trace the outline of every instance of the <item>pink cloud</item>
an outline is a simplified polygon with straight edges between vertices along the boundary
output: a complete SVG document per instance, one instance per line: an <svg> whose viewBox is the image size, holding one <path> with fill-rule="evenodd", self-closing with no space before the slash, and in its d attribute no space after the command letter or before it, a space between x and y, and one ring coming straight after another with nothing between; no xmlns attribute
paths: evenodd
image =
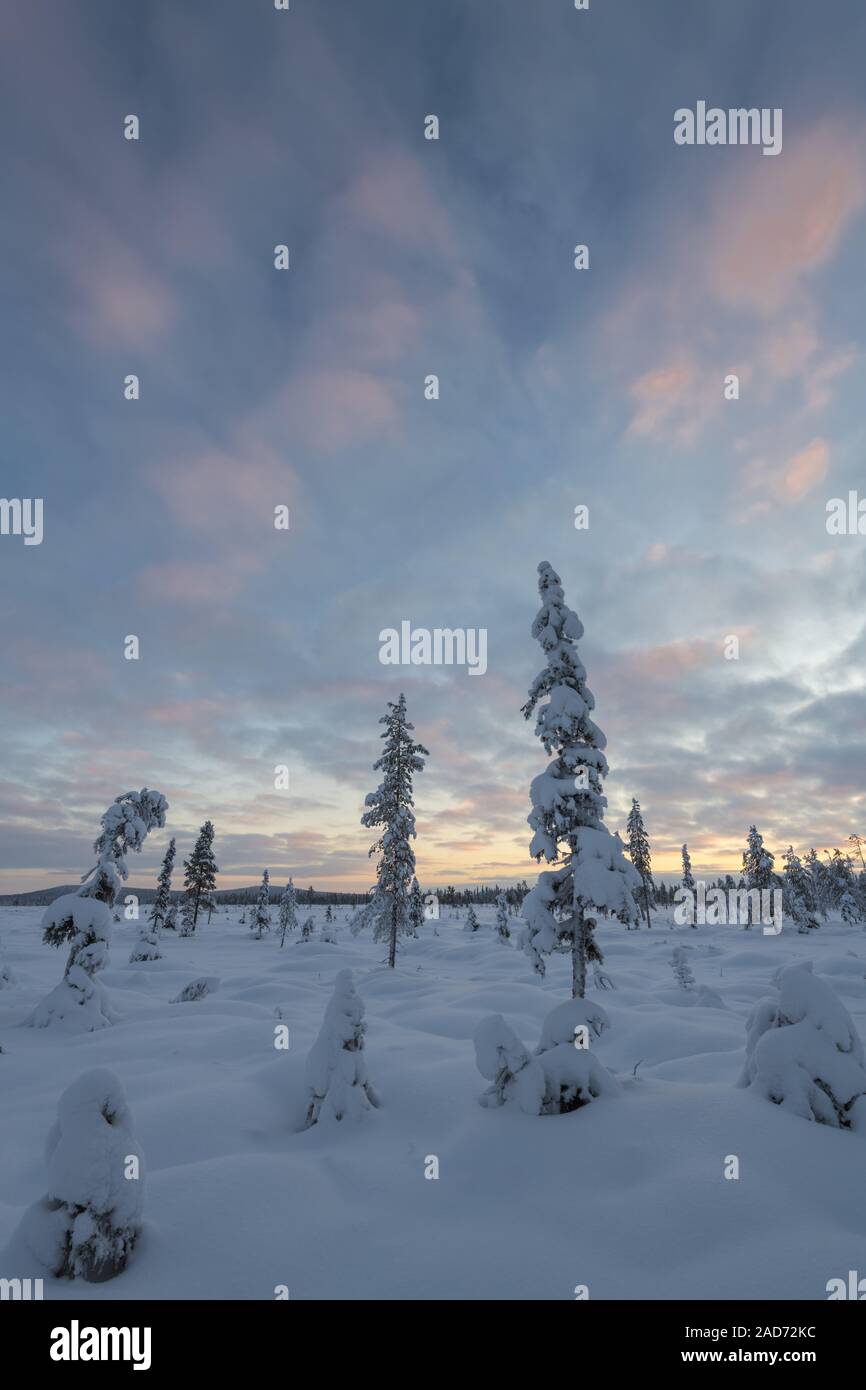
<svg viewBox="0 0 866 1390"><path fill-rule="evenodd" d="M852 217L866 202L866 162L861 135L830 119L796 142L786 145L781 158L752 167L746 176L738 175L720 192L711 220L711 232L705 244L703 267L705 282L715 298L726 305L772 315L797 291L804 276L829 260Z"/></svg>
<svg viewBox="0 0 866 1390"><path fill-rule="evenodd" d="M441 254L451 257L455 256L455 242L446 213L431 186L429 178L417 160L404 152L393 150L372 155L362 172L345 194L345 206L348 211L380 232L407 246L437 250Z"/></svg>

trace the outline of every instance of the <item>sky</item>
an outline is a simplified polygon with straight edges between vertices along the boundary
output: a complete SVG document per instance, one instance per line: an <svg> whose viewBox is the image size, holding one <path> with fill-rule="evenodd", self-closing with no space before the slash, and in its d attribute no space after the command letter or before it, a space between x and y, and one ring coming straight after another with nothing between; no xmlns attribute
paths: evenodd
<svg viewBox="0 0 866 1390"><path fill-rule="evenodd" d="M581 12L568 0L293 0L287 13L265 0L164 0L121 6L114 0L1 0L3 496L43 499L43 543L0 535L0 892L75 882L90 866L100 815L118 793L148 785L167 795L169 818L131 865L130 884L151 884L171 834L185 856L203 819L214 820L221 887L288 878L322 888L365 889L375 881L362 800L375 786L381 713L402 689L428 761L415 783L421 885L531 881L529 784L547 760L520 710L544 656L531 636L539 561L551 562L586 630L579 648L607 742L609 826L622 831L633 795L642 805L658 877L676 875L685 840L697 875L736 871L753 821L773 851L840 845L866 827L866 536L827 534L827 501L866 489L863 412L866 323L866 9L860 0L594 0ZM380 631L411 625L487 630L487 669L382 665ZM782 109L783 147L676 145L674 111L697 105ZM124 378L139 376L140 400L124 399ZM123 138L127 115L139 116L139 140ZM589 246L589 269L574 269L577 244ZM278 505L290 507L289 530L273 526ZM439 117L439 140L424 139L427 116ZM279 244L289 246L289 270L273 265ZM439 399L424 398L428 375L439 376ZM724 398L728 375L739 376L739 399ZM127 636L139 638L139 659L124 658Z"/></svg>

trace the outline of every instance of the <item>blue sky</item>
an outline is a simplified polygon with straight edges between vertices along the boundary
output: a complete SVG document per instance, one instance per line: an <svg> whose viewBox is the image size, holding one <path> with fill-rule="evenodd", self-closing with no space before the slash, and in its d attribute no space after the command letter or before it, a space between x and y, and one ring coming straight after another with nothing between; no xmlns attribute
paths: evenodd
<svg viewBox="0 0 866 1390"><path fill-rule="evenodd" d="M44 543L0 536L4 756L0 787L0 889L68 882L85 870L101 810L119 792L149 784L169 797L170 821L133 867L132 881L147 882L173 832L184 854L204 817L214 820L224 884L252 882L262 870L327 887L366 887L372 879L360 806L373 784L381 710L402 689L430 760L416 784L419 874L427 885L529 878L528 783L545 758L519 710L542 655L530 636L538 561L551 561L587 631L580 648L608 742L610 825L622 829L632 794L641 798L659 870L671 872L687 839L697 871L735 869L751 820L774 848L838 845L864 825L865 537L826 534L826 501L865 486L863 425L866 189L866 11L860 2L595 0L584 14L564 0L296 1L282 14L267 1L31 4L3 6L0 97L4 140L3 495L44 498ZM416 625L488 629L488 672L380 665L378 633L406 618ZM783 108L783 151L675 146L673 111L697 104ZM291 506L290 532L272 528L276 504ZM590 245L590 270L573 269L574 244ZM141 400L123 400L123 378L140 375ZM274 271L275 244L290 246L291 270ZM122 139L126 114L140 116L140 141ZM289 792L273 790L277 763L290 766ZM423 399L426 374L440 375L440 400ZM140 637L140 660L123 660L125 635ZM741 399L725 401L722 382L738 373ZM439 141L422 138L427 114L440 117ZM589 530L574 530L576 505L590 507ZM739 636L739 660L724 659L726 636Z"/></svg>

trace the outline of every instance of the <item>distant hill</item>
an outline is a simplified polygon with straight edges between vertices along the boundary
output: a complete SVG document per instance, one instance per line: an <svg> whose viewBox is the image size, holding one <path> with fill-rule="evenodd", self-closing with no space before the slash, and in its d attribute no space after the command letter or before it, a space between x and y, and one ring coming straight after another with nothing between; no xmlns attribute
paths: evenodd
<svg viewBox="0 0 866 1390"><path fill-rule="evenodd" d="M81 884L72 884L13 894L0 895L0 906L46 906L62 895L76 892ZM340 892L312 891L296 887L298 904L357 904L363 899L363 894ZM239 905L253 903L257 900L259 888L258 884L250 887L232 890L219 890L213 895L218 905ZM143 888L124 884L117 902L122 905L124 894L135 894L141 903L152 903L157 891L152 887ZM278 902L285 885L281 882L271 883L271 903ZM172 902L180 902L183 892L172 892Z"/></svg>

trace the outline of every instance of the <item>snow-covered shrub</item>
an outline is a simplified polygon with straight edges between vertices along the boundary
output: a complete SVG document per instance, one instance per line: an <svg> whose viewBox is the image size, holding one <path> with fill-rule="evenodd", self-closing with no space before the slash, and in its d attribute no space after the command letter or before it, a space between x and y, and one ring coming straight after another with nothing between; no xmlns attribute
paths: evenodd
<svg viewBox="0 0 866 1390"><path fill-rule="evenodd" d="M301 941L307 941L311 939L314 933L314 921L311 915L303 922L301 929Z"/></svg>
<svg viewBox="0 0 866 1390"><path fill-rule="evenodd" d="M808 1120L840 1128L866 1129L866 1065L862 1042L846 1009L828 984L813 974L811 962L787 967L778 974L778 997L763 999L752 1010L747 1023L746 1061L738 1085L749 1087L772 1102Z"/></svg>
<svg viewBox="0 0 866 1390"><path fill-rule="evenodd" d="M676 946L673 952L670 961L677 983L681 989L688 991L693 990L696 982L688 962L686 951L682 946Z"/></svg>
<svg viewBox="0 0 866 1390"><path fill-rule="evenodd" d="M529 1052L501 1015L492 1015L482 1021L474 1035L477 1065L482 1075L493 1083L479 1100L486 1107L510 1105L528 1114L543 1115L568 1113L603 1095L616 1094L618 1087L614 1079L596 1058L587 1044L608 1026L608 1018L601 1006L582 999L573 999L554 1008L544 1020L541 1037L534 1056Z"/></svg>
<svg viewBox="0 0 866 1390"><path fill-rule="evenodd" d="M370 1107L378 1107L379 1100L368 1079L364 1051L364 1005L354 988L351 969L343 969L336 976L334 993L326 1009L322 1028L306 1060L305 1084L309 1097L306 1127L322 1121L339 1121L344 1118L357 1119Z"/></svg>
<svg viewBox="0 0 866 1390"><path fill-rule="evenodd" d="M464 931L473 933L479 930L480 925L472 905L470 904L464 926Z"/></svg>
<svg viewBox="0 0 866 1390"><path fill-rule="evenodd" d="M526 1114L538 1115L543 1112L546 1086L544 1073L540 1065L506 1022L501 1013L484 1018L475 1030L474 1039L477 1066L483 1077L492 1083L480 1098L480 1105L489 1108L510 1105Z"/></svg>
<svg viewBox="0 0 866 1390"><path fill-rule="evenodd" d="M123 1090L115 1074L101 1067L85 1072L60 1095L57 1119L47 1137L48 1194L26 1211L19 1230L24 1242L54 1277L79 1277L91 1282L104 1282L123 1271L140 1232L143 1201L143 1157L134 1136Z"/></svg>
<svg viewBox="0 0 866 1390"><path fill-rule="evenodd" d="M333 922L326 922L323 926L321 933L321 940L326 943L332 944L336 944L338 939L336 929Z"/></svg>
<svg viewBox="0 0 866 1390"><path fill-rule="evenodd" d="M112 1024L116 1017L99 982L92 977L108 963L111 915L121 882L129 876L125 856L128 849L139 851L150 829L164 825L167 802L160 793L146 789L120 795L101 817L102 832L93 844L98 863L82 878L82 886L76 893L62 895L46 908L42 921L44 943L58 947L67 942L72 945L62 981L36 1008L27 1021L31 1026L44 1027L60 1022L89 1032Z"/></svg>
<svg viewBox="0 0 866 1390"><path fill-rule="evenodd" d="M219 986L219 977L205 976L195 980L183 988L177 996L168 1002L174 1003L195 1001L202 998L208 994L216 992Z"/></svg>
<svg viewBox="0 0 866 1390"><path fill-rule="evenodd" d="M545 1018L536 1054L545 1076L545 1099L542 1114L564 1114L576 1109L603 1095L615 1094L618 1090L616 1081L594 1055L589 1044L591 1038L600 1036L609 1023L608 1017L599 1004L579 998L565 1002L553 1009Z"/></svg>

